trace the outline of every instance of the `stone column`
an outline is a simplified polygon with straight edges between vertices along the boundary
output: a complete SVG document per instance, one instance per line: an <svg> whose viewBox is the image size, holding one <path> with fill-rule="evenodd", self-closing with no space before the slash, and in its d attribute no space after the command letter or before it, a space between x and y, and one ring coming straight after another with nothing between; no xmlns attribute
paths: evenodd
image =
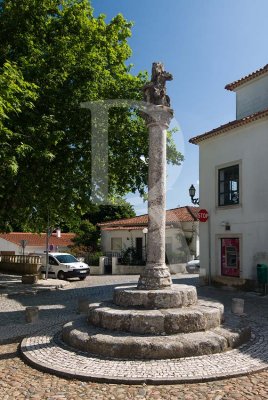
<svg viewBox="0 0 268 400"><path fill-rule="evenodd" d="M138 284L138 289L151 290L163 289L171 286L172 282L169 270L165 263L165 239L166 217L166 132L173 114L173 110L167 106L161 105L151 105L146 108L145 120L149 129L149 172L148 187L149 191L148 196L148 215L149 219L148 226L147 255L147 263L144 271L140 276Z"/></svg>

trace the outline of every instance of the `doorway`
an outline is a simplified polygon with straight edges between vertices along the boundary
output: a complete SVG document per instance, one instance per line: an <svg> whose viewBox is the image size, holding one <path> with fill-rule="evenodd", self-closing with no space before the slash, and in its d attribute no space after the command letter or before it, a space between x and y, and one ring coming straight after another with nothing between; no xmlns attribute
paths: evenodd
<svg viewBox="0 0 268 400"><path fill-rule="evenodd" d="M143 242L142 238L138 237L137 239L136 237L136 251L137 257L139 260L143 260Z"/></svg>

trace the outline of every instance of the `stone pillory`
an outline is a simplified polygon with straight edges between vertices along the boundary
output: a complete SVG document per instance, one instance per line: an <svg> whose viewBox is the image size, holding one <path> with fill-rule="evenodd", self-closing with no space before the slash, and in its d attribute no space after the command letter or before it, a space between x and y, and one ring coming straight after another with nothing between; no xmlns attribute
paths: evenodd
<svg viewBox="0 0 268 400"><path fill-rule="evenodd" d="M147 261L146 266L139 279L137 286L118 287L114 289L112 300L86 305L87 311L87 319L83 317L70 322L63 327L62 334L63 341L75 348L101 357L105 356L110 359L129 360L156 360L206 355L222 352L246 342L250 337L250 327L240 326L240 321L232 321L231 325L222 326L224 308L221 303L198 299L195 286L172 284L170 273L165 263L165 227L166 155L166 130L174 112L169 108L170 102L166 93L165 82L172 79L171 75L164 71L163 65L159 63L153 63L152 81L144 87L144 95L146 102L143 112L149 117L145 119L149 130L148 233Z"/></svg>
<svg viewBox="0 0 268 400"><path fill-rule="evenodd" d="M147 103L143 115L149 130L149 161L148 184L148 228L147 261L145 269L139 278L138 289L150 290L155 289L163 289L171 286L172 282L169 270L165 263L165 237L166 179L166 131L174 112L169 108L170 104L170 100L166 93L166 80L172 80L172 75L164 70L163 64L159 63L153 63L152 70L152 78L150 82L144 86L144 99Z"/></svg>

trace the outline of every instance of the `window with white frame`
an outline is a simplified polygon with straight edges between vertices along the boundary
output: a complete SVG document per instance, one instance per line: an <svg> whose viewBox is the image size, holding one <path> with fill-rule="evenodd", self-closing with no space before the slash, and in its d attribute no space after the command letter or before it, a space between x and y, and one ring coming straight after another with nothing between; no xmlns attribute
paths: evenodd
<svg viewBox="0 0 268 400"><path fill-rule="evenodd" d="M218 170L218 206L222 206L239 204L239 164L229 166Z"/></svg>
<svg viewBox="0 0 268 400"><path fill-rule="evenodd" d="M111 250L114 251L121 251L122 249L122 238L111 238Z"/></svg>

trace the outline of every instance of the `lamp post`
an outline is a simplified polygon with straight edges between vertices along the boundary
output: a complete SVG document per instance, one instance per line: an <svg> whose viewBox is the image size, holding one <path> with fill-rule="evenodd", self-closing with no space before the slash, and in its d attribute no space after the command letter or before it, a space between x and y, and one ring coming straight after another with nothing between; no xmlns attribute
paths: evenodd
<svg viewBox="0 0 268 400"><path fill-rule="evenodd" d="M145 227L142 232L143 232L145 239L145 261L147 261L147 238L148 228Z"/></svg>
<svg viewBox="0 0 268 400"><path fill-rule="evenodd" d="M48 279L48 273L49 257L48 253L49 251L49 244L50 228L50 218L49 209L48 211L47 218L47 222L46 239L46 273L45 278Z"/></svg>
<svg viewBox="0 0 268 400"><path fill-rule="evenodd" d="M28 243L28 241L26 240L22 240L20 241L21 245L23 254L23 263L25 266L25 250L26 246Z"/></svg>
<svg viewBox="0 0 268 400"><path fill-rule="evenodd" d="M199 205L199 198L194 198L195 194L196 194L196 190L193 184L192 184L189 189L189 195L191 198L192 203L196 205Z"/></svg>
<svg viewBox="0 0 268 400"><path fill-rule="evenodd" d="M49 239L52 234L52 233L54 229L52 225L51 227L50 220L50 213L48 209L47 216L47 220L46 239L46 271L45 278L48 279L48 275L49 257ZM61 229L58 227L57 226L56 233L57 238L60 238L61 236Z"/></svg>

